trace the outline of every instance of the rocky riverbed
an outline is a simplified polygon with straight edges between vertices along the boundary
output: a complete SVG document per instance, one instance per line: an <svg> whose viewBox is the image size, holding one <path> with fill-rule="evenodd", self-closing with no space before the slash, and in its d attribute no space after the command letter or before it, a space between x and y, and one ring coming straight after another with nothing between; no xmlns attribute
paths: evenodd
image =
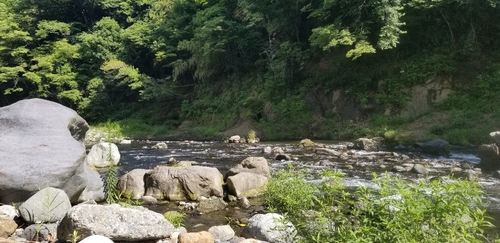
<svg viewBox="0 0 500 243"><path fill-rule="evenodd" d="M426 177L435 177L452 175L456 177L477 180L484 186L486 203L490 214L497 221L500 217L500 180L494 178L492 173L483 171L478 166L480 160L476 155L476 148L470 147L451 147L448 155L444 156L429 154L423 151L421 147L413 145L383 146L376 151L369 151L361 149L355 149L355 143L347 141L315 141L314 146L301 146L299 141L266 142L253 144L239 143L225 143L221 141L164 141L168 147L164 149L151 149L158 141L134 141L130 144L118 145L121 155L121 159L118 168L120 175L137 168L150 169L158 165L167 165L173 161L190 161L194 164L217 168L223 174L249 156L261 156L266 157L273 171L282 168L290 164L298 168L307 169L313 172L325 169L337 169L343 171L346 175L344 182L346 187L354 188L363 185L374 185L371 179L373 172L398 175L409 180L415 180ZM188 214L184 224L188 230L207 230L211 225L231 223L236 232L242 229L237 225L238 220L247 218L262 209L258 198L249 200L253 206L247 209L243 209L235 202L221 212L205 214ZM175 202L151 207L154 211L163 212L176 207ZM100 172L105 173L105 169Z"/></svg>

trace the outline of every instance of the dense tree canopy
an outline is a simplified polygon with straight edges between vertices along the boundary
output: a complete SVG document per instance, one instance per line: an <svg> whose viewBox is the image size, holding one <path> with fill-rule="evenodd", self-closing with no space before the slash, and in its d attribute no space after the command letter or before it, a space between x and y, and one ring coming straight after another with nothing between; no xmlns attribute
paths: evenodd
<svg viewBox="0 0 500 243"><path fill-rule="evenodd" d="M223 110L238 116L246 114L255 119L262 116L267 101L286 112L286 104L294 104L295 109L301 106L297 100L307 90L322 89L326 91L342 88L363 103L372 98L395 108L401 100L399 87L416 83L430 76L451 72L454 63L485 58L497 60L500 48L500 2L496 0L295 0L125 0L0 0L0 105L6 105L27 97L41 97L60 102L81 112L88 120L100 120L128 117L136 108L148 105L158 108L153 113L158 120L182 117L186 119L209 117ZM403 67L418 69L424 76L393 76ZM383 92L373 89L380 80L386 80ZM245 112L236 111L234 107L240 107ZM275 116L268 114L269 120Z"/></svg>

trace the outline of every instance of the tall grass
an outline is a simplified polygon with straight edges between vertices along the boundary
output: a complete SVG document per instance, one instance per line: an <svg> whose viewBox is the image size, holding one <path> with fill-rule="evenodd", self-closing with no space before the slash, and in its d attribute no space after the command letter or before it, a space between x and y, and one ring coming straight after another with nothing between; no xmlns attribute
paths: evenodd
<svg viewBox="0 0 500 243"><path fill-rule="evenodd" d="M483 242L487 241L483 234L485 228L493 226L486 215L481 198L483 193L479 184L472 181L445 178L441 180L424 180L416 184L411 184L401 179L387 174L380 176L374 175L374 179L379 189L370 189L366 187L360 187L354 192L343 189L341 172L323 171L322 176L322 182L313 184L305 179L312 176L307 172L293 168L278 171L270 181L264 194L265 204L269 210L281 213L297 227L300 242L409 242Z"/></svg>

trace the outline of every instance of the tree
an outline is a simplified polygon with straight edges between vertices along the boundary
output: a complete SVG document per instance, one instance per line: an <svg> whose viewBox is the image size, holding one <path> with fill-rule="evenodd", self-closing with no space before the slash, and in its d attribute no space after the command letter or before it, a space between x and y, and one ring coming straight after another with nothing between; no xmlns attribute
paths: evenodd
<svg viewBox="0 0 500 243"><path fill-rule="evenodd" d="M4 97L7 101L8 97L15 93L27 92L25 79L22 75L26 72L26 68L28 65L26 61L29 50L27 47L32 40L28 32L21 29L15 20L10 8L4 3L0 3L0 91L1 89L0 97ZM3 99L0 103L4 103Z"/></svg>

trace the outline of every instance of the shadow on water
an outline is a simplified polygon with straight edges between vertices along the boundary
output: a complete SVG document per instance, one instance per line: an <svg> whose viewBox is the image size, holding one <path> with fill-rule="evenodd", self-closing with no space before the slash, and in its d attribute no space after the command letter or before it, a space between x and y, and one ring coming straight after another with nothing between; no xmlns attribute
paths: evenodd
<svg viewBox="0 0 500 243"><path fill-rule="evenodd" d="M288 164L300 165L305 169L316 171L329 168L342 169L346 174L344 183L349 187L355 188L362 185L369 186L374 185L371 180L373 171L378 173L389 171L391 167L380 166L383 164L391 166L391 162L369 161L360 160L360 166L353 166L341 161L331 161L319 160L313 151L299 148L297 141L275 142L266 142L258 144L228 144L217 142L177 141L166 142L169 148L163 150L150 148L157 142L152 143L135 141L129 145L118 145L121 155L120 163L117 168L118 177L134 169L151 169L158 165L167 165L172 157L177 161L193 161L198 165L218 168L223 175L232 167L238 164L248 156L263 156L267 158L272 169L284 168ZM249 218L255 213L263 210L259 199L251 199L252 208L247 209L240 209L233 203L224 210L202 215L195 213L189 213L183 225L190 231L196 231L207 230L210 226L230 224L238 235L242 228L235 223L239 219ZM452 147L451 157L438 157L422 154L410 147L396 149L388 149L388 151L406 155L421 161L440 164L445 167L452 163L467 163L475 165L481 161L476 155L476 149L471 147ZM496 225L500 225L500 180L493 178L489 173L484 173L481 177L480 182L483 186L485 193L484 201L487 207L487 215L492 217L492 222ZM289 161L283 161L272 160L261 152L266 146L275 147L280 147L293 158ZM166 204L147 206L151 209L162 214L171 210L178 210L175 202L167 202ZM419 175L403 172L397 174L412 180ZM492 235L500 234L500 226L486 231ZM335 146L343 142L335 141L322 141L329 145ZM439 175L435 171L432 176ZM105 174L105 170L100 172Z"/></svg>

